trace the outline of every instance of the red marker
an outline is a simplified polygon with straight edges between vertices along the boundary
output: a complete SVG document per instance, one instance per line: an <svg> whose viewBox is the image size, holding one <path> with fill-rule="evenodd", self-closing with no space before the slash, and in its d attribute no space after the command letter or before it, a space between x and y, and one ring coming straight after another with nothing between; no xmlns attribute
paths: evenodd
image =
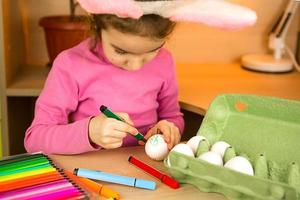
<svg viewBox="0 0 300 200"><path fill-rule="evenodd" d="M146 164L132 156L130 156L128 160L128 161L144 171L157 178L167 185L171 187L172 188L176 189L180 187L179 183L175 180L169 176L165 174L164 174L152 167Z"/></svg>

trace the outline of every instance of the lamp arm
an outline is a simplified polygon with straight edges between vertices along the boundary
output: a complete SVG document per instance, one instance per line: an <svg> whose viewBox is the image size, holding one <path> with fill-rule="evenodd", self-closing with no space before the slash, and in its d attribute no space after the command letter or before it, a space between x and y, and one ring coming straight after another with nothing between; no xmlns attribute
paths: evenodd
<svg viewBox="0 0 300 200"><path fill-rule="evenodd" d="M284 13L280 21L277 26L271 34L270 33L269 40L269 46L273 51L274 49L274 57L277 59L281 59L285 48L285 43L284 45L286 35L289 27L292 21L292 20L296 13L300 1L298 0L290 0L290 1L284 12Z"/></svg>

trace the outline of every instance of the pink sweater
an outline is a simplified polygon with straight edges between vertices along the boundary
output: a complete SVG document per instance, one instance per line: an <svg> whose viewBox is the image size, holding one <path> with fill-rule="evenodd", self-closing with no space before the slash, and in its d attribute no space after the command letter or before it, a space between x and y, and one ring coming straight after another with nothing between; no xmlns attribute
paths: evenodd
<svg viewBox="0 0 300 200"><path fill-rule="evenodd" d="M101 44L97 45L94 51L90 50L90 40L88 39L76 46L61 53L56 59L46 81L44 88L36 103L34 120L26 132L25 141L25 147L28 152L42 151L49 154L76 154L99 149L101 147L95 147L90 144L88 136L88 126L90 118L100 114L99 107L103 104L110 108L115 112L127 112L133 121L136 128L143 134L160 120L165 119L172 122L179 128L182 134L184 123L178 102L178 90L175 77L175 70L173 60L169 52L165 49L161 49L156 57L137 71L128 71L115 66L108 61L103 52ZM129 135L123 139L123 146L128 146L137 145L137 140L133 137Z"/></svg>

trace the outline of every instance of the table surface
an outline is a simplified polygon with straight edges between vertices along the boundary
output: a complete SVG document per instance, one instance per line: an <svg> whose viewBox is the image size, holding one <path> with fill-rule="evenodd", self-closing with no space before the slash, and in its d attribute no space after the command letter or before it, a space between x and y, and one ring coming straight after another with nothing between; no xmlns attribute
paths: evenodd
<svg viewBox="0 0 300 200"><path fill-rule="evenodd" d="M157 179L149 175L130 163L128 161L129 156L133 156L155 168L162 172L167 173L167 169L162 162L151 160L145 153L144 146L138 146L136 147L129 147L110 150L101 150L78 155L67 156L63 155L52 155L50 156L58 166L72 171L76 168L84 168L103 171L108 173L112 173L120 175L134 177L142 179L155 181L158 187L154 190L148 190L116 184L99 182L118 192L122 200L130 199L131 200L137 199L141 200L165 199L180 200L184 199L195 200L203 199L208 200L227 200L224 196L214 193L206 193L201 191L192 185L183 183L179 189L173 189L164 184Z"/></svg>
<svg viewBox="0 0 300 200"><path fill-rule="evenodd" d="M229 93L249 94L278 97L295 100L300 100L300 73L296 71L290 73L278 74L271 74L254 72L243 69L239 63L229 64L182 64L178 63L176 68L178 85L179 85L179 101L182 108L189 111L204 115L210 104L217 95Z"/></svg>

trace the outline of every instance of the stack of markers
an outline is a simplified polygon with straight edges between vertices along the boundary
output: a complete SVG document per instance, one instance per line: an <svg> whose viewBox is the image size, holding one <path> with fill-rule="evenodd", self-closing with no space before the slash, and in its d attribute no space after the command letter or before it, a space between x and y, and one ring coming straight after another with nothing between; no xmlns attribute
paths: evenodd
<svg viewBox="0 0 300 200"><path fill-rule="evenodd" d="M86 199L88 198L87 194L72 181L60 170L54 165L50 158L43 154L39 153L35 154L25 154L13 157L0 161L0 199L12 200L13 199L30 199L34 200L59 199Z"/></svg>

